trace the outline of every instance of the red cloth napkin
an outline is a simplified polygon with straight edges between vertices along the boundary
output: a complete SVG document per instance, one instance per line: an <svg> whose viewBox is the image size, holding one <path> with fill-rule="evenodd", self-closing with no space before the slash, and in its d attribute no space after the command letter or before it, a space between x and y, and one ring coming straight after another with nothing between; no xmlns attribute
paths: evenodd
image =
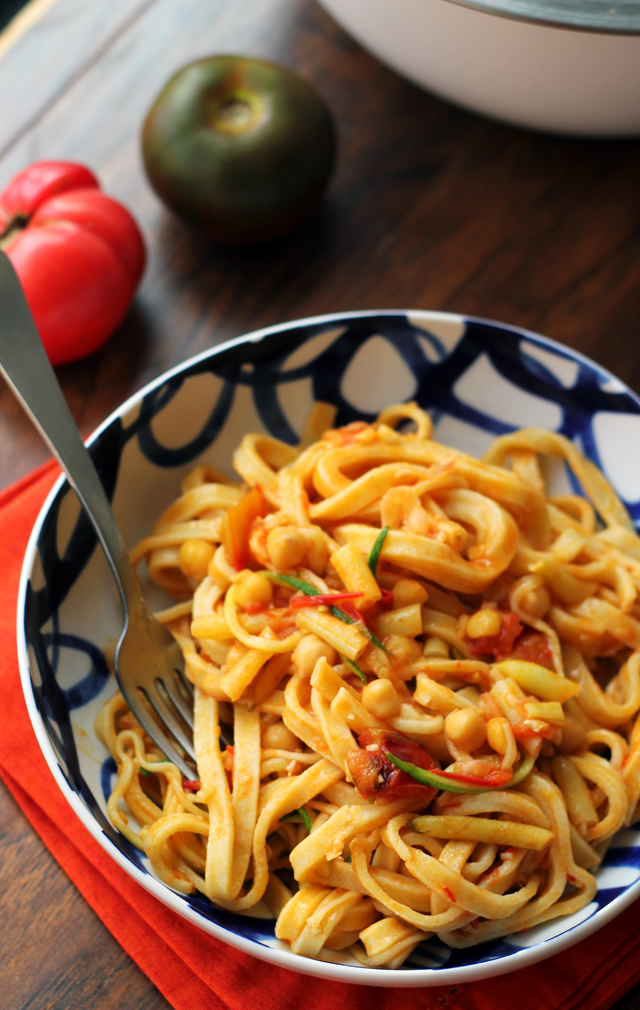
<svg viewBox="0 0 640 1010"><path fill-rule="evenodd" d="M73 814L56 785L41 754L28 717L20 685L15 640L15 614L20 569L30 531L44 499L60 470L50 462L0 494L0 635L0 710L3 714L0 742L0 774L44 842L109 930L177 1010L249 1010L287 1010L295 1006L313 1010L402 1010L410 1005L425 1010L492 1010L518 1006L519 1010L606 1010L640 978L640 903L636 903L599 932L556 957L502 977L456 986L414 990L373 988L320 981L270 965L239 952L194 927L151 896L111 860Z"/></svg>

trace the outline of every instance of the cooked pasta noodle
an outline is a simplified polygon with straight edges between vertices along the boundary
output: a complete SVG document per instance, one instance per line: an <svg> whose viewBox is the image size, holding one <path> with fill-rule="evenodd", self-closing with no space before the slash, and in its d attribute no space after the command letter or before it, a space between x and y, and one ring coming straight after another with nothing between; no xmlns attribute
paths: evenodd
<svg viewBox="0 0 640 1010"><path fill-rule="evenodd" d="M276 916L276 936L304 957L347 949L362 965L398 968L422 940L435 934L451 947L464 947L534 926L585 907L596 891L595 871L613 834L640 814L640 541L624 508L600 472L563 436L532 428L496 439L482 462L432 440L430 416L413 403L386 408L374 424L356 423L320 433L335 414L329 405L316 405L297 449L265 435L245 435L234 457L241 484L201 465L185 477L180 495L131 554L136 565L144 559L151 577L179 601L159 614L183 649L186 677L193 684L197 770L187 782L144 733L119 694L99 714L97 730L117 762L118 778L107 808L114 825L148 856L159 879L184 894L197 890L224 909ZM585 495L548 495L540 462L546 455L565 460ZM220 724L233 731L233 747L221 744Z"/></svg>

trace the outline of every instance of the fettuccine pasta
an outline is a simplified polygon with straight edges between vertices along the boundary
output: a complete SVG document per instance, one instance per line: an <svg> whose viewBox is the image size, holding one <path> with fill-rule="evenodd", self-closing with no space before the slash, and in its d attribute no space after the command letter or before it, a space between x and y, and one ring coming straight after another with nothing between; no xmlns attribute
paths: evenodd
<svg viewBox="0 0 640 1010"><path fill-rule="evenodd" d="M413 403L389 407L373 425L359 422L332 430L333 408L318 404L298 448L261 434L246 434L234 456L239 484L202 465L184 477L181 494L131 554L178 602L158 615L182 646L186 677L193 686L197 770L187 781L147 737L118 693L103 709L96 727L117 763L118 779L107 808L114 825L147 855L158 877L180 893L199 891L224 910L276 916L275 935L304 957L347 949L363 965L397 969L422 941L434 935L451 947L466 947L576 912L594 898L596 870L614 833L637 818L640 791L640 541L626 512L600 472L563 436L531 428L497 439L482 461L433 441L430 416ZM585 495L548 495L540 462L545 456L566 461Z"/></svg>

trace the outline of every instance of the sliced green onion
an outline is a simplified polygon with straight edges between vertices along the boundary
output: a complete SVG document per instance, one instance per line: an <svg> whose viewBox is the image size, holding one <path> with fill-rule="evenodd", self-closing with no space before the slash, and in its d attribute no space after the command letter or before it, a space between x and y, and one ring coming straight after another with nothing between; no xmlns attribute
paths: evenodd
<svg viewBox="0 0 640 1010"><path fill-rule="evenodd" d="M366 685L366 678L363 672L356 663L350 660L344 656L340 655L342 662L354 673L358 676L364 685Z"/></svg>
<svg viewBox="0 0 640 1010"><path fill-rule="evenodd" d="M263 571L262 574L268 578L284 583L308 596L320 595L318 589L309 583L297 578L275 572Z"/></svg>
<svg viewBox="0 0 640 1010"><path fill-rule="evenodd" d="M529 756L525 757L508 782L500 786L479 787L466 785L444 777L435 772L426 770L409 762L405 762L388 752L386 757L397 767L408 774L420 783L443 791L461 794L479 794L499 789L507 789L520 783L527 777L533 767L533 759Z"/></svg>
<svg viewBox="0 0 640 1010"><path fill-rule="evenodd" d="M289 821L297 823L304 823L308 831L311 832L312 826L312 822L308 813L304 807L301 807L281 817L279 821Z"/></svg>
<svg viewBox="0 0 640 1010"><path fill-rule="evenodd" d="M367 629L364 629L363 633L369 638L372 644L380 648L383 652L387 653L387 650L380 640L371 632Z"/></svg>
<svg viewBox="0 0 640 1010"><path fill-rule="evenodd" d="M350 617L333 605L330 609L331 614L340 620L347 624L360 624L355 619Z"/></svg>
<svg viewBox="0 0 640 1010"><path fill-rule="evenodd" d="M375 578L380 557L386 537L391 527L385 526L381 530L376 539L370 552L368 559L368 565L371 572L374 577Z"/></svg>

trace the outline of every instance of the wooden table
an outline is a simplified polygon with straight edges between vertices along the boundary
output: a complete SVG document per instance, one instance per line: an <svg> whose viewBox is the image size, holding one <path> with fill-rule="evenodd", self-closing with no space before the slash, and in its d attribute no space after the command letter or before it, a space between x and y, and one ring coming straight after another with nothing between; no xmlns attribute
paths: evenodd
<svg viewBox="0 0 640 1010"><path fill-rule="evenodd" d="M536 330L592 356L638 390L640 383L640 142L567 140L515 130L463 112L407 84L360 49L310 0L58 0L0 60L0 185L36 157L84 161L97 170L107 190L135 211L149 244L149 267L134 307L119 333L92 359L57 370L79 428L88 433L127 396L166 369L213 344L267 324L337 309L430 308L487 316ZM207 244L164 211L144 180L138 145L139 128L150 102L168 76L186 62L216 51L238 52L280 60L316 84L335 113L340 137L339 167L322 211L298 234L271 247L235 252ZM158 1009L169 1006L107 932L53 860L2 786L0 790L0 982L3 1010L73 1010L84 1007ZM0 486L7 485L46 458L47 452L10 393L0 388ZM637 1006L640 989L616 1008Z"/></svg>

